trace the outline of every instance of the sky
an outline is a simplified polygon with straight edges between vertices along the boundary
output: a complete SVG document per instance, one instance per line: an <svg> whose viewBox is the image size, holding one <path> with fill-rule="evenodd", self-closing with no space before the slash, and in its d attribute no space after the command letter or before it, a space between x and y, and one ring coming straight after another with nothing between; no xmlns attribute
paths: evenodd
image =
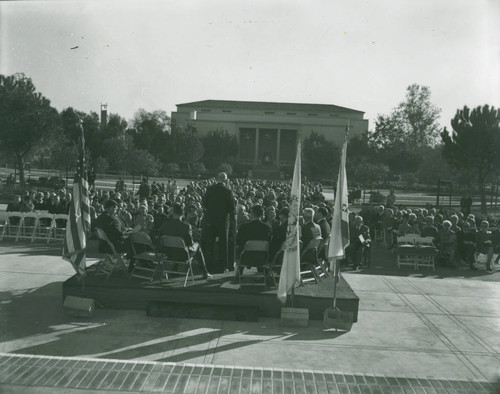
<svg viewBox="0 0 500 394"><path fill-rule="evenodd" d="M135 0L61 1L0 1L0 74L8 75L21 72L32 78L37 89L59 110L70 106L79 110L99 112L101 103L108 103L108 111L130 120L138 109L176 111L176 104L206 99L331 104L364 111L370 130L374 130L376 115L390 113L405 97L406 88L413 83L430 87L431 102L442 110L440 124L450 128L450 119L465 105L472 107L487 104L500 108L500 1L494 0L240 0Z"/></svg>

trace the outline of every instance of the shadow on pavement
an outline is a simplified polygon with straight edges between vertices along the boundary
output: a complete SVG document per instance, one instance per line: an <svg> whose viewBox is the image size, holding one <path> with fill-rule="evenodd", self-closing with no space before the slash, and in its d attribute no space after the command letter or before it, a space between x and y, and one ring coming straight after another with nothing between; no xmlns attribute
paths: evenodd
<svg viewBox="0 0 500 394"><path fill-rule="evenodd" d="M310 321L310 328L300 328L282 327L278 319L263 318L254 323L153 317L145 316L147 311L96 309L93 316L89 318L71 316L65 313L62 306L62 282L53 282L35 290L0 292L0 352L71 357L107 358L120 359L145 359L157 361L187 361L218 353L261 343L272 340L303 341L332 340L344 334L340 331L323 330L320 321ZM224 339L224 343L219 345L219 339Z"/></svg>

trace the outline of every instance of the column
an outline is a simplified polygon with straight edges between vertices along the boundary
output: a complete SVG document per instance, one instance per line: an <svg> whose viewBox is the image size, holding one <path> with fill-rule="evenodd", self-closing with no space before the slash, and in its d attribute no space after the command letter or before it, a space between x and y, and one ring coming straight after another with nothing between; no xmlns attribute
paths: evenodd
<svg viewBox="0 0 500 394"><path fill-rule="evenodd" d="M280 163L280 147L281 133L281 129L278 128L277 135L277 144L276 161L276 165L279 169Z"/></svg>
<svg viewBox="0 0 500 394"><path fill-rule="evenodd" d="M259 130L260 129L256 128L255 146L255 151L254 164L257 165L258 165L258 158L259 136Z"/></svg>

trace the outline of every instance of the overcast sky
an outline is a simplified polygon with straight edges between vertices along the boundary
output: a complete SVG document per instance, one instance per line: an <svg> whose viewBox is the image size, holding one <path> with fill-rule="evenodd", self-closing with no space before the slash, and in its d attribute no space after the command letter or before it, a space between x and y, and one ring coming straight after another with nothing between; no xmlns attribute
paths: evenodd
<svg viewBox="0 0 500 394"><path fill-rule="evenodd" d="M0 2L0 73L9 75L20 71L32 78L38 90L46 96L58 110L71 106L79 110L99 112L101 102L109 104L109 111L130 119L138 109L175 111L175 104L208 99L334 104L364 111L373 131L376 114L387 114L404 99L406 86L415 83L430 87L432 103L442 109L441 124L447 127L458 108L489 104L500 108L500 0L372 0L368 1L348 0L251 0L101 1L44 1Z"/></svg>

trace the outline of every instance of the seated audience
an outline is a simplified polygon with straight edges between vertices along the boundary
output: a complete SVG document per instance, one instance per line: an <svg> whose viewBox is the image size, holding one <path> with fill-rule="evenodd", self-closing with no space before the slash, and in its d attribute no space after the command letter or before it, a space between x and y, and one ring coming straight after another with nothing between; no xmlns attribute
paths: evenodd
<svg viewBox="0 0 500 394"><path fill-rule="evenodd" d="M487 256L486 269L492 271L494 268L492 264L493 252L493 243L492 234L489 230L489 222L485 220L481 222L480 227L476 234L476 262L479 254L483 254Z"/></svg>

